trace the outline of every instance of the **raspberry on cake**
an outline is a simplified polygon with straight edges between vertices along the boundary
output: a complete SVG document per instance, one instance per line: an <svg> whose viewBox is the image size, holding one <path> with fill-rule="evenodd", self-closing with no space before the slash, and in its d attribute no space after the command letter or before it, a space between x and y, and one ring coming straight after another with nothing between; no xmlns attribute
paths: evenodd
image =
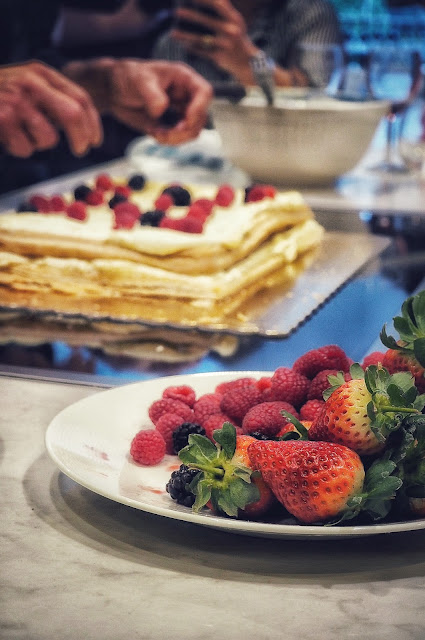
<svg viewBox="0 0 425 640"><path fill-rule="evenodd" d="M50 199L40 194L29 200L29 211L9 211L0 216L0 285L4 300L16 306L25 306L35 310L103 315L121 319L176 323L180 326L206 326L214 328L230 318L237 319L243 304L250 301L260 290L292 281L314 257L313 249L321 243L323 230L299 192L277 192L274 188L264 187L257 189L258 199L245 203L245 191L225 185L160 184L148 181L142 176L133 176L128 180L101 174L88 184L78 184L72 192L61 196L65 205L52 216ZM36 204L37 211L30 210Z"/></svg>

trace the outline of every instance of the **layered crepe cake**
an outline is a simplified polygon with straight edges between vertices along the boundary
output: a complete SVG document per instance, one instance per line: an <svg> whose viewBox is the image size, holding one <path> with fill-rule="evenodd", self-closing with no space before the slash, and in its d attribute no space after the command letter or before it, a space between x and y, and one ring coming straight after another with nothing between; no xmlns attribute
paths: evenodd
<svg viewBox="0 0 425 640"><path fill-rule="evenodd" d="M236 317L243 305L262 290L289 281L300 272L322 239L323 230L298 191L278 192L274 189L257 185L247 190L234 190L227 186L164 185L145 181L143 176L132 176L130 180L112 179L103 173L89 185L79 185L73 193L50 198L37 194L17 210L0 214L0 303L4 306L119 319L176 324L180 326L225 326L228 318Z"/></svg>

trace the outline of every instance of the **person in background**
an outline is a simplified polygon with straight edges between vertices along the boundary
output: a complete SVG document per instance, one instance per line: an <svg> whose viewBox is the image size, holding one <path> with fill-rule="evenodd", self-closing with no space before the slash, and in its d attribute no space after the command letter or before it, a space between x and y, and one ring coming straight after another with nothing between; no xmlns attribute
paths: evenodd
<svg viewBox="0 0 425 640"><path fill-rule="evenodd" d="M175 12L176 20L171 30L159 40L152 50L154 58L184 61L212 82L236 81L245 86L255 85L255 61L259 60L267 65L277 86L305 86L314 83L308 68L300 65L300 52L303 45L318 45L341 44L342 38L336 13L331 3L324 0L188 0L181 0Z"/></svg>
<svg viewBox="0 0 425 640"><path fill-rule="evenodd" d="M87 60L67 61L62 59L58 70L40 61L24 61L0 66L0 181L0 193L104 160L104 154L97 160L96 155L76 165L74 156L90 155L90 150L96 152L103 140L102 116L108 117L131 128L133 132L149 133L165 144L177 144L196 137L206 120L208 106L212 93L209 83L184 64L161 61L143 61L138 59L102 57ZM173 123L161 119L171 108L176 116ZM0 62L11 62L15 56L9 52Z"/></svg>

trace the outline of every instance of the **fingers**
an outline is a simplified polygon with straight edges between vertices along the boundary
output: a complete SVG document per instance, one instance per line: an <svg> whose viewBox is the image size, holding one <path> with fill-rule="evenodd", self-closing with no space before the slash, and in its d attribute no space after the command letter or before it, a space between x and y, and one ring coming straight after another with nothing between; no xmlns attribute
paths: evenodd
<svg viewBox="0 0 425 640"><path fill-rule="evenodd" d="M35 151L50 148L58 143L58 129L63 129L68 140L71 149L77 156L85 153L90 147L99 145L102 139L102 129L99 115L87 93L82 89L56 71L40 63L31 63L0 69L0 139L3 145L9 152L22 157L27 157Z"/></svg>

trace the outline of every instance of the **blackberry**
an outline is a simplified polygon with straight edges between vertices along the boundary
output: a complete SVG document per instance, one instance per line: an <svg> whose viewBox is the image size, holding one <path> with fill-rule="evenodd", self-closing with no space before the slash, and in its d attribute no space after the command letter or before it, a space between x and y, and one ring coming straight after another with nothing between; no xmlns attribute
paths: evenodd
<svg viewBox="0 0 425 640"><path fill-rule="evenodd" d="M182 114L178 110L173 107L169 107L162 115L159 120L159 125L165 128L172 128L177 125L177 124L182 118Z"/></svg>
<svg viewBox="0 0 425 640"><path fill-rule="evenodd" d="M31 204L28 202L24 201L19 204L17 208L17 212L19 213L28 212L36 212L39 210L38 209L35 204Z"/></svg>
<svg viewBox="0 0 425 640"><path fill-rule="evenodd" d="M127 201L127 197L121 194L115 194L109 201L109 207L112 209L118 204L122 202L126 202Z"/></svg>
<svg viewBox="0 0 425 640"><path fill-rule="evenodd" d="M268 436L265 434L259 431L256 431L248 434L258 440L264 440L262 441L269 440L276 440L276 438L272 436Z"/></svg>
<svg viewBox="0 0 425 640"><path fill-rule="evenodd" d="M245 202L249 201L248 200L248 197L251 190L254 185L251 184L251 185L245 187L244 192L245 190L244 201Z"/></svg>
<svg viewBox="0 0 425 640"><path fill-rule="evenodd" d="M174 202L175 206L189 206L191 202L191 197L189 191L183 187L179 185L172 185L164 189L162 193L170 195Z"/></svg>
<svg viewBox="0 0 425 640"><path fill-rule="evenodd" d="M146 212L140 216L139 221L142 226L147 226L158 227L161 221L165 215L165 212L160 210L152 210Z"/></svg>
<svg viewBox="0 0 425 640"><path fill-rule="evenodd" d="M183 448L188 445L188 439L190 434L196 434L205 435L206 433L204 428L200 425L196 423L187 422L183 422L172 434L173 444L174 453L177 454Z"/></svg>
<svg viewBox="0 0 425 640"><path fill-rule="evenodd" d="M132 176L131 176L128 181L128 185L131 189L136 190L142 190L144 187L146 183L146 179L144 175L140 174L136 174Z"/></svg>
<svg viewBox="0 0 425 640"><path fill-rule="evenodd" d="M172 472L171 476L166 485L166 490L172 499L176 501L177 503L190 508L193 504L195 500L195 496L190 490L189 486L194 477L199 473L200 473L198 469L191 469L185 465L182 464L178 470Z"/></svg>
<svg viewBox="0 0 425 640"><path fill-rule="evenodd" d="M85 201L87 196L91 191L90 187L86 185L83 184L78 186L74 189L74 196L75 200L80 201Z"/></svg>

